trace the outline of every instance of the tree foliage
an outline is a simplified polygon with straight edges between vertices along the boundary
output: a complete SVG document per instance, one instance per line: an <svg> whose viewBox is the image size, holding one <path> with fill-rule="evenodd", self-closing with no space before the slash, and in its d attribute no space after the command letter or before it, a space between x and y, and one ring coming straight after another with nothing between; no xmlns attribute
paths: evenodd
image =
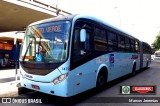
<svg viewBox="0 0 160 106"><path fill-rule="evenodd" d="M156 37L155 41L152 43L152 47L153 46L155 50L160 50L160 32Z"/></svg>

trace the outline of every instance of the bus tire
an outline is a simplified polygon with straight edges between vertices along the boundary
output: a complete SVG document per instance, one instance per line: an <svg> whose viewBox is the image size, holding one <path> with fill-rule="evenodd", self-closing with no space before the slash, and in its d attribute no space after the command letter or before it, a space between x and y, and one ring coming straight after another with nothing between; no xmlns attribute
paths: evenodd
<svg viewBox="0 0 160 106"><path fill-rule="evenodd" d="M131 76L133 76L131 77L135 76L136 72L136 63L134 63L132 70Z"/></svg>
<svg viewBox="0 0 160 106"><path fill-rule="evenodd" d="M96 87L99 88L103 87L107 82L107 71L104 67L99 73L97 78Z"/></svg>
<svg viewBox="0 0 160 106"><path fill-rule="evenodd" d="M148 68L148 62L147 60L146 69Z"/></svg>

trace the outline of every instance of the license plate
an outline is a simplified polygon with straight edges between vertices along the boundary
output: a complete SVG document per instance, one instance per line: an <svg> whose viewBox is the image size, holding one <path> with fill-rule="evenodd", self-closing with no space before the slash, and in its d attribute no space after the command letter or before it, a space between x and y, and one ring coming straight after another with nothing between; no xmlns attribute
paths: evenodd
<svg viewBox="0 0 160 106"><path fill-rule="evenodd" d="M41 88L39 86L35 85L31 85L33 89L35 89L39 90Z"/></svg>

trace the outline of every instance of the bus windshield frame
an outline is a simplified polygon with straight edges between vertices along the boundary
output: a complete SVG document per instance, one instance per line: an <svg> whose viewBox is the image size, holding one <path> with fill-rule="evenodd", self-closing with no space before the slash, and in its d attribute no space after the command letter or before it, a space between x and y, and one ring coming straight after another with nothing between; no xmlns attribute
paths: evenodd
<svg viewBox="0 0 160 106"><path fill-rule="evenodd" d="M21 56L20 60L21 62L25 62L44 63L58 63L62 62L66 60L68 56L68 49L69 33L71 24L70 21L54 21L52 22L44 23L31 26L30 26L27 28L23 43L22 45L23 45L21 52Z"/></svg>

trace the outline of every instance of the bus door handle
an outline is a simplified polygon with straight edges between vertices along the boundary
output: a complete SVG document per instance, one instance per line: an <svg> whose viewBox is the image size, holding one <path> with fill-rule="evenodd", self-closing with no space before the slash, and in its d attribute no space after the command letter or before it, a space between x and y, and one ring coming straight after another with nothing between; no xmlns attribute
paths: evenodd
<svg viewBox="0 0 160 106"><path fill-rule="evenodd" d="M83 50L81 50L80 53L81 55L85 55L87 53Z"/></svg>

